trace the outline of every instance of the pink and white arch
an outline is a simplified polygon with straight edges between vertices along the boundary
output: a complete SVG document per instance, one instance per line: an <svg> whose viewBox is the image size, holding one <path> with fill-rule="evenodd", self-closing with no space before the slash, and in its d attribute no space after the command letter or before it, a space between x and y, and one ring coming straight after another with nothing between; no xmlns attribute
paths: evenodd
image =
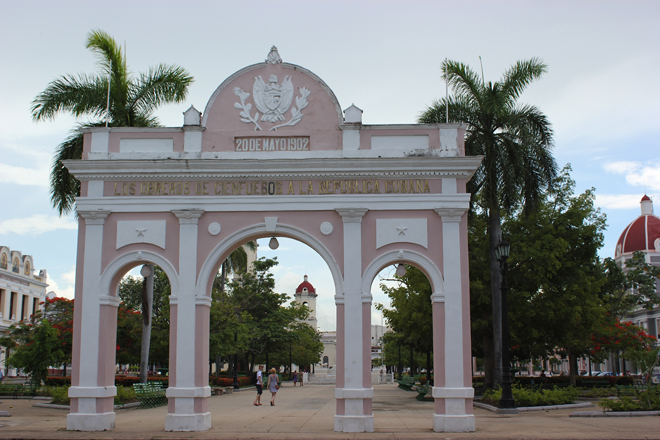
<svg viewBox="0 0 660 440"><path fill-rule="evenodd" d="M115 426L113 409L117 299L117 283L126 270L143 262L158 265L166 272L172 284L171 308L169 402L164 428L169 431L202 431L210 428L208 362L210 289L213 277L224 258L239 245L259 237L278 236L294 238L314 248L327 263L335 282L337 315L337 373L335 431L369 432L374 430L370 368L371 281L384 266L401 262L415 265L426 273L432 285L435 388L434 430L445 432L473 431L468 268L466 212L470 202L465 186L482 159L464 156L464 127L459 124L415 125L362 125L360 109L353 105L343 112L330 88L315 75L299 66L282 62L274 47L266 62L248 66L224 81L211 97L203 115L191 106L185 113L182 128L86 128L83 159L65 164L81 182L81 195L76 201L80 224L78 249L71 410L66 427L71 430L107 430Z"/></svg>

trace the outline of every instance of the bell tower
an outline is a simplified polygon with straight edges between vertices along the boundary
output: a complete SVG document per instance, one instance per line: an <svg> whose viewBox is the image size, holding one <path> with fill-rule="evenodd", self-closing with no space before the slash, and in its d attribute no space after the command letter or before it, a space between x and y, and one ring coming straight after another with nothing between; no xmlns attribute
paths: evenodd
<svg viewBox="0 0 660 440"><path fill-rule="evenodd" d="M296 289L294 296L294 300L298 303L306 305L310 310L310 314L307 320L307 322L312 328L317 329L316 306L316 301L317 295L313 286L308 280L308 276L304 275L304 280Z"/></svg>

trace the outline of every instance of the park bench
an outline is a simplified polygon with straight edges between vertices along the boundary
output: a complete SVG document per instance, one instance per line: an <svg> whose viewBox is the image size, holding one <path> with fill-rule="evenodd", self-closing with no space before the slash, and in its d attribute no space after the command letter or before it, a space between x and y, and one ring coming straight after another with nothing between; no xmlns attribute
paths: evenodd
<svg viewBox="0 0 660 440"><path fill-rule="evenodd" d="M15 399L17 399L18 395L23 393L24 388L24 384L0 384L0 395L7 396L11 396Z"/></svg>
<svg viewBox="0 0 660 440"><path fill-rule="evenodd" d="M634 385L616 385L617 392L617 396L634 396L638 394L640 390L644 388L645 387L641 387Z"/></svg>
<svg viewBox="0 0 660 440"><path fill-rule="evenodd" d="M150 382L146 383L136 383L132 385L137 398L140 402L139 408L152 408L167 405L166 391L162 386L162 382Z"/></svg>
<svg viewBox="0 0 660 440"><path fill-rule="evenodd" d="M415 387L418 394L416 397L417 400L422 401L426 400L425 397L428 394L429 390L429 385L427 382L426 384Z"/></svg>
<svg viewBox="0 0 660 440"><path fill-rule="evenodd" d="M583 387L596 388L610 388L611 386L609 382L596 380L582 380L580 385Z"/></svg>
<svg viewBox="0 0 660 440"><path fill-rule="evenodd" d="M398 387L404 390L408 391L412 391L412 387L414 386L415 382L414 378L413 378L409 376L403 376L402 378L398 380Z"/></svg>

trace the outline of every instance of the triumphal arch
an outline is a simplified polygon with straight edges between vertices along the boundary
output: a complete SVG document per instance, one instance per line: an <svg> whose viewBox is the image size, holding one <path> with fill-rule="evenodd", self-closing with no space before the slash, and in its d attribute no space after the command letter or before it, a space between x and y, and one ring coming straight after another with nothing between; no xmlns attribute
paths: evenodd
<svg viewBox="0 0 660 440"><path fill-rule="evenodd" d="M83 159L64 163L81 183L81 194L76 202L79 222L71 407L67 423L68 430L105 430L114 428L115 360L118 283L129 269L145 263L161 266L171 282L171 313L168 412L163 424L168 431L201 431L211 428L209 373L209 326L212 282L222 261L240 244L263 237L289 237L309 245L325 260L334 278L337 325L337 370L335 431L369 432L374 430L370 368L371 283L385 266L402 263L414 265L426 274L432 285L434 368L434 430L442 432L473 431L469 297L466 211L470 202L465 186L482 159L464 155L464 126L457 124L419 125L362 125L362 110L353 105L343 111L331 89L316 75L300 66L283 62L274 47L264 62L245 67L226 79L211 96L202 114L191 106L185 113L182 128L85 128Z"/></svg>

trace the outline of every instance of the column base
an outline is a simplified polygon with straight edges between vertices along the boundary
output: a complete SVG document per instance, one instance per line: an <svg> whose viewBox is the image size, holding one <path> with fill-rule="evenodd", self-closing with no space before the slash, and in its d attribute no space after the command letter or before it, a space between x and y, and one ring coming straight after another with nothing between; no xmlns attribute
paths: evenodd
<svg viewBox="0 0 660 440"><path fill-rule="evenodd" d="M334 432L374 432L374 422L373 415L359 415L355 416L341 415L335 415L334 420Z"/></svg>
<svg viewBox="0 0 660 440"><path fill-rule="evenodd" d="M474 415L456 415L434 414L433 425L433 430L436 432L473 432L476 430L475 425L475 419Z"/></svg>
<svg viewBox="0 0 660 440"><path fill-rule="evenodd" d="M67 415L67 430L74 431L103 431L115 429L115 422L116 416L115 412L109 412L107 413L97 413L93 414L85 413L71 413Z"/></svg>
<svg viewBox="0 0 660 440"><path fill-rule="evenodd" d="M167 414L165 426L165 431L208 431L211 427L211 415L210 411L205 413L197 414Z"/></svg>

